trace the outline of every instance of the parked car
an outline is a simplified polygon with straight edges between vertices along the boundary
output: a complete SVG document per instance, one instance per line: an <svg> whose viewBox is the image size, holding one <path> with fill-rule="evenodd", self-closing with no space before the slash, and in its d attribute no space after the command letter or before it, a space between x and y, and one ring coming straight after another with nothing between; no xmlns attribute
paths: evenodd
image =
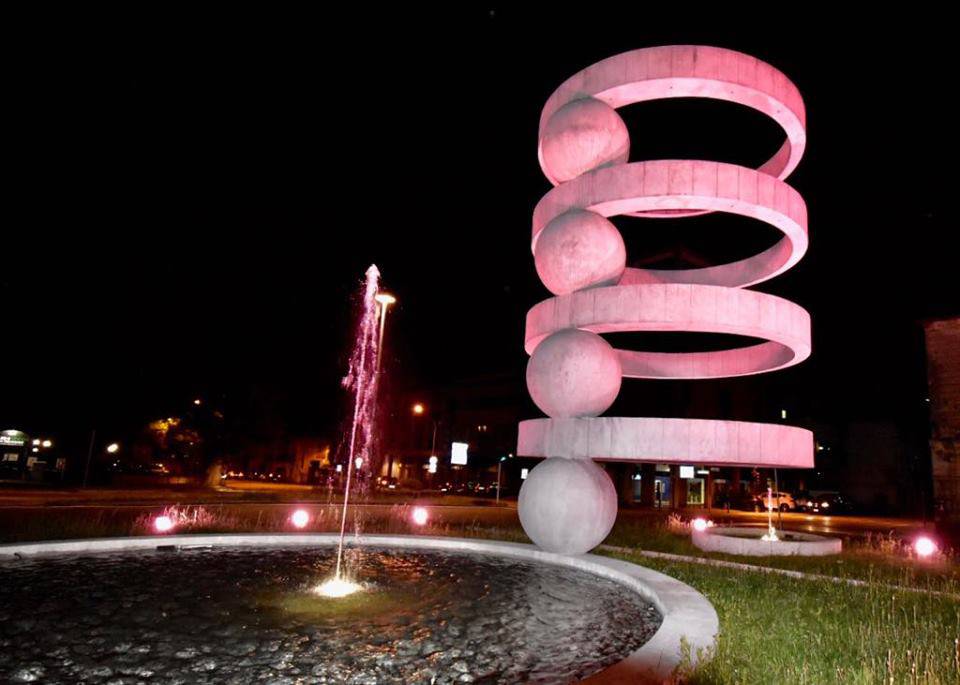
<svg viewBox="0 0 960 685"><path fill-rule="evenodd" d="M814 493L807 493L797 498L797 507L799 511L802 511L827 515L835 515L849 513L854 509L853 505L851 501L843 496L839 492L823 491L818 491Z"/></svg>
<svg viewBox="0 0 960 685"><path fill-rule="evenodd" d="M782 492L773 492L771 498L765 493L756 498L756 510L760 511L764 511L769 508L778 509L782 512L788 512L796 509L796 503L793 497L790 493Z"/></svg>
<svg viewBox="0 0 960 685"><path fill-rule="evenodd" d="M757 510L757 498L752 494L745 492L740 492L728 495L727 494L726 498L717 503L717 506L722 507L729 505L729 508L734 510L753 511Z"/></svg>

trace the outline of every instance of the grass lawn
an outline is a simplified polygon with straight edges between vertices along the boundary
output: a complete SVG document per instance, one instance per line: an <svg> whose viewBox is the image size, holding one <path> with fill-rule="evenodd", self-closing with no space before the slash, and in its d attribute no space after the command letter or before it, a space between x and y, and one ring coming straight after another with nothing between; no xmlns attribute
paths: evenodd
<svg viewBox="0 0 960 685"><path fill-rule="evenodd" d="M771 556L751 557L704 552L695 547L685 529L670 526L662 520L620 521L606 541L607 544L694 557L716 559L816 574L901 585L960 595L960 566L951 555L944 555L937 560L920 562L911 555L908 546L892 537L878 536L864 540L845 540L843 554L820 557Z"/></svg>
<svg viewBox="0 0 960 685"><path fill-rule="evenodd" d="M692 683L847 683L868 684L891 683L960 683L960 653L956 644L960 633L960 603L921 593L892 591L875 584L863 588L823 581L813 581L652 559L631 555L612 555L661 571L695 587L712 602L719 616L721 629L715 657L689 677Z"/></svg>
<svg viewBox="0 0 960 685"><path fill-rule="evenodd" d="M625 554L601 551L664 572L695 587L710 599L719 614L721 629L715 658L688 677L694 683L960 683L960 599L889 588L893 584L960 595L958 565L950 555L931 563L909 558L900 543L882 538L856 544L839 556L817 558L708 556L741 562L869 581L865 588L821 580L808 580L645 557L635 552ZM4 541L151 534L150 518L158 509L117 508L91 509L0 510L0 535ZM364 532L479 537L528 542L512 509L431 509L431 523L419 529L410 522L410 505L387 505L365 510L361 518L349 517ZM177 532L289 532L290 506L252 505L182 506L174 513L179 522ZM622 517L606 542L611 545L699 557L707 556L692 546L681 523L657 516ZM339 526L339 508L334 505L310 504L312 531L333 531Z"/></svg>

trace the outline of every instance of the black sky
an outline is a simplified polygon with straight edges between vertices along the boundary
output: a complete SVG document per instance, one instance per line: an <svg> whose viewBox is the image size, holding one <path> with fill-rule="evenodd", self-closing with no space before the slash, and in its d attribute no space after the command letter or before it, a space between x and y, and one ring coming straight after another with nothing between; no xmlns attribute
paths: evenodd
<svg viewBox="0 0 960 685"><path fill-rule="evenodd" d="M808 151L789 182L803 194L810 210L811 249L797 268L757 289L784 295L812 311L815 349L809 362L785 372L735 381L775 405L788 400L802 415L914 421L922 408L925 384L921 329L923 317L960 313L955 193L957 60L946 17L933 15L773 17L760 26L744 17L653 16L640 10L624 13L598 5L573 14L552 6L550 18L487 8L447 12L358 10L344 15L32 18L11 53L7 138L11 154L0 297L5 323L0 424L77 440L93 426L116 430L174 412L197 394L284 416L293 431L326 430L336 423L355 292L367 264L377 263L399 303L389 323L390 361L398 378L428 386L464 376L523 373L523 318L527 309L548 294L536 278L529 246L530 213L548 187L535 159L538 115L547 97L567 76L600 59L634 47L699 42L742 50L771 63L796 82L808 106ZM780 132L760 115L734 105L685 101L625 108L632 139L631 160L689 157L758 165L778 147ZM776 239L772 229L721 216L673 221L619 220L632 259L683 243L714 262L746 256ZM641 415L670 385L634 382L616 410ZM636 347L663 341L636 336Z"/></svg>

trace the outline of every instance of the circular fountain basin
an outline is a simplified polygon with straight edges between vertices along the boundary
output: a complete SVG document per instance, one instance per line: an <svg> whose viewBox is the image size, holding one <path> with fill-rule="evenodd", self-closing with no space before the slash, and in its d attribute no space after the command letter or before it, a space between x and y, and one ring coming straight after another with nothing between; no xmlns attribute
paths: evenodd
<svg viewBox="0 0 960 685"><path fill-rule="evenodd" d="M241 682L265 678L274 682L429 683L518 681L615 683L662 682L683 660L682 640L689 644L694 665L712 650L719 622L711 604L695 590L667 576L627 562L593 555L570 557L543 552L530 545L449 538L406 536L366 536L350 539L349 560L365 590L343 599L319 598L309 590L332 572L337 536L317 534L289 535L185 535L0 545L0 642L0 681L83 680L102 683L117 678L152 681Z"/></svg>
<svg viewBox="0 0 960 685"><path fill-rule="evenodd" d="M767 528L736 527L730 526L713 526L701 531L694 529L692 533L692 541L695 546L705 551L747 556L823 556L841 553L842 541L838 538L830 538L801 532L787 531L778 532L779 539L775 541L762 540L761 537L767 533Z"/></svg>

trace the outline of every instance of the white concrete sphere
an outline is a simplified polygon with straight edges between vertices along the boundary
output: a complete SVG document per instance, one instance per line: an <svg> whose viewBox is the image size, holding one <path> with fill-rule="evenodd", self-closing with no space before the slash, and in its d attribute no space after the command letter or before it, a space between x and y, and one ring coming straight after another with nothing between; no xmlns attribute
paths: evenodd
<svg viewBox="0 0 960 685"><path fill-rule="evenodd" d="M553 457L543 461L530 471L520 490L518 504L519 518L526 533L535 544L547 551L573 555L586 553L601 543L613 527L617 512L617 497L615 488L608 474L592 460L572 459Z"/></svg>
<svg viewBox="0 0 960 685"><path fill-rule="evenodd" d="M558 216L548 223L538 237L534 253L537 272L545 286L555 295L562 295L586 288L616 284L625 270L626 262L626 250L622 236L614 224L601 215L583 209L573 209Z"/></svg>
<svg viewBox="0 0 960 685"><path fill-rule="evenodd" d="M597 416L609 408L618 395L622 380L622 369L618 354L609 343L595 333L576 329L564 329L551 334L537 346L528 362L526 373L527 388L535 404L547 415L554 418L586 417Z"/></svg>
<svg viewBox="0 0 960 685"><path fill-rule="evenodd" d="M551 116L543 130L540 142L541 163L548 176L558 183L566 182L601 166L627 163L630 145L629 133L623 120L614 108L599 100L592 98L585 98L570 102L559 109Z"/></svg>

